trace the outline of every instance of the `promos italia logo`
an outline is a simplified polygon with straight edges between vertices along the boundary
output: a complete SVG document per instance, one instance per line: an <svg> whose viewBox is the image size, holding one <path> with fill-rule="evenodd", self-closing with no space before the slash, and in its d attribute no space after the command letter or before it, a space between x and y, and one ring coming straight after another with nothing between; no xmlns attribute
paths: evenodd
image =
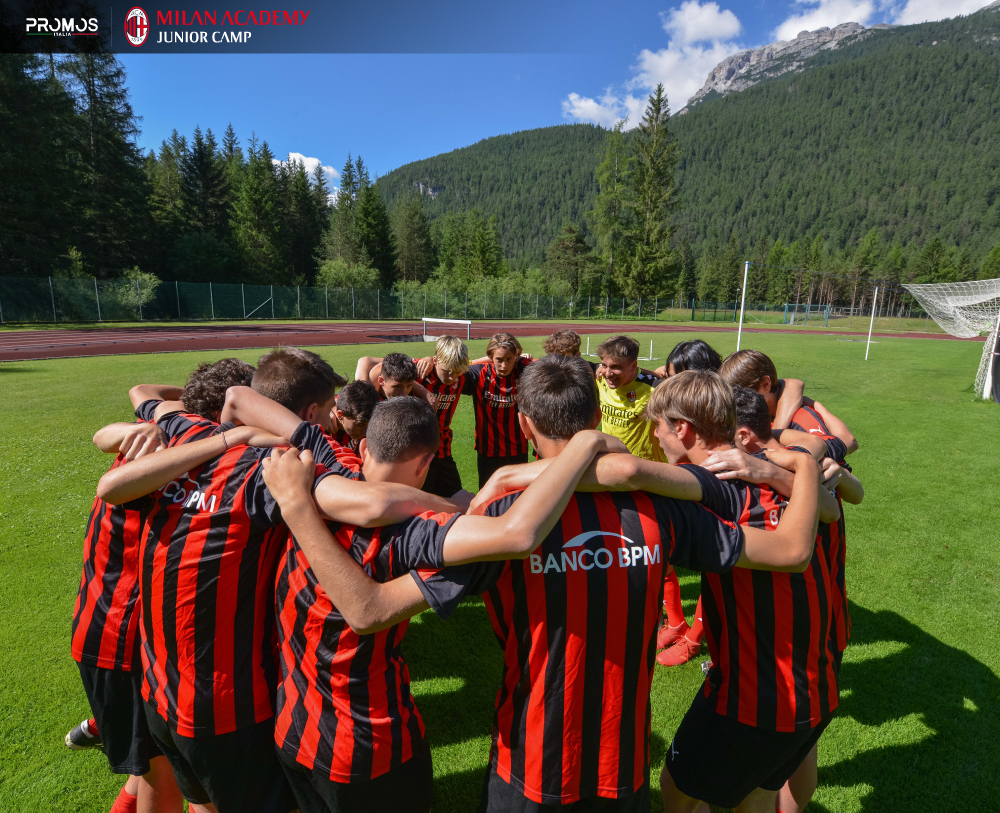
<svg viewBox="0 0 1000 813"><path fill-rule="evenodd" d="M146 41L149 31L149 19L145 11L139 7L133 7L127 14L124 25L124 30L127 38L131 45L135 47L139 47Z"/></svg>

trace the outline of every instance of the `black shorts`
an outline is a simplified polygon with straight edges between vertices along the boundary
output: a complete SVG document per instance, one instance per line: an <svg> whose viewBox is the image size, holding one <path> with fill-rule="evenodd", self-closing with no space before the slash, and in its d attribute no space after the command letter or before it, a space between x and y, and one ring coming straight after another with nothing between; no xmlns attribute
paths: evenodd
<svg viewBox="0 0 1000 813"><path fill-rule="evenodd" d="M565 805L539 803L529 799L498 775L495 769L495 765L491 764L483 785L479 813L570 813L649 813L651 806L648 772L642 787L634 793L622 799L613 799L602 797L592 797Z"/></svg>
<svg viewBox="0 0 1000 813"><path fill-rule="evenodd" d="M423 749L402 765L374 779L361 782L342 783L331 780L328 775L307 768L276 746L277 755L294 795L301 813L407 813L428 813L431 807L433 792L433 779L431 755L425 743Z"/></svg>
<svg viewBox="0 0 1000 813"><path fill-rule="evenodd" d="M461 479L454 458L450 455L442 458L435 457L431 462L425 482L422 489L425 492L446 498L449 498L462 489Z"/></svg>
<svg viewBox="0 0 1000 813"><path fill-rule="evenodd" d="M171 730L167 722L147 704L145 710L151 733L173 769L177 784L186 801L198 804L214 803L220 813L287 813L295 808L294 800L274 750L274 719L234 732L193 737L182 736Z"/></svg>
<svg viewBox="0 0 1000 813"><path fill-rule="evenodd" d="M666 767L677 788L688 796L718 807L733 808L740 804L757 787L772 791L780 790L809 753L829 723L829 718L810 729L794 732L778 732L743 724L717 712L700 689L682 721L667 752Z"/></svg>
<svg viewBox="0 0 1000 813"><path fill-rule="evenodd" d="M130 671L114 670L77 663L86 695L95 720L111 770L117 774L142 775L150 771L150 760L162 754L148 728L141 691L142 677L141 668Z"/></svg>
<svg viewBox="0 0 1000 813"><path fill-rule="evenodd" d="M528 462L528 457L527 452L519 455L503 457L488 457L481 454L477 454L477 464L479 479L479 488L482 489L493 474L499 469L508 465L522 464Z"/></svg>

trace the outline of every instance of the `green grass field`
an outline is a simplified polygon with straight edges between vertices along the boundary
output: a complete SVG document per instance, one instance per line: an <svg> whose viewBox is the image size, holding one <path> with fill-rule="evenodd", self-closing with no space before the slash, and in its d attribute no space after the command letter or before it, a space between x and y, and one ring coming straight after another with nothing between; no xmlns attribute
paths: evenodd
<svg viewBox="0 0 1000 813"><path fill-rule="evenodd" d="M820 789L811 809L818 811L939 811L996 810L1000 793L1000 568L997 445L1000 408L974 399L971 385L982 349L979 343L888 339L874 346L866 364L863 345L826 336L760 334L743 343L771 354L781 375L805 378L808 392L848 421L862 445L851 461L867 492L863 506L847 506L848 577L855 633L843 665L841 710L820 743ZM64 732L90 714L69 649L70 620L80 573L82 535L97 479L111 462L89 442L94 430L109 421L130 419L127 389L139 381L181 384L194 363L231 354L210 352L75 359L0 364L0 577L0 811L107 811L120 786L101 754L69 752L62 743ZM446 624L429 613L415 619L403 645L434 753L437 812L474 810L487 757L492 710L501 658L482 604L471 600ZM659 810L658 777L667 744L702 680L697 661L672 670L658 669L653 694L653 810ZM471 405L464 398L455 418L456 456L465 484L476 486ZM400 350L397 345L317 348L339 371L352 373L356 356ZM685 609L693 612L699 589L695 575L682 576ZM705 335L724 355L735 348L735 334ZM691 335L673 333L656 342L664 348ZM540 354L541 339L528 339L526 350ZM253 362L261 350L234 354ZM482 353L486 342L471 342L472 354ZM406 345L414 354L430 345Z"/></svg>

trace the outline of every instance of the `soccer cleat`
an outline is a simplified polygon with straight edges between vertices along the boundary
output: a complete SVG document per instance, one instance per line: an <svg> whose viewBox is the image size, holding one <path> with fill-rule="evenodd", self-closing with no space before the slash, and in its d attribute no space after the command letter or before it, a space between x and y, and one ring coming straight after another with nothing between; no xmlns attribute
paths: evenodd
<svg viewBox="0 0 1000 813"><path fill-rule="evenodd" d="M661 665L669 667L684 664L699 654L701 649L701 642L692 642L685 637L669 648L658 653L655 660Z"/></svg>
<svg viewBox="0 0 1000 813"><path fill-rule="evenodd" d="M85 750L93 748L103 750L103 743L99 734L91 731L89 724L89 720L85 720L69 732L65 737L65 745L72 750Z"/></svg>
<svg viewBox="0 0 1000 813"><path fill-rule="evenodd" d="M665 649L681 641L690 628L688 624L684 622L674 627L669 626L665 620L657 633L656 647L659 651Z"/></svg>

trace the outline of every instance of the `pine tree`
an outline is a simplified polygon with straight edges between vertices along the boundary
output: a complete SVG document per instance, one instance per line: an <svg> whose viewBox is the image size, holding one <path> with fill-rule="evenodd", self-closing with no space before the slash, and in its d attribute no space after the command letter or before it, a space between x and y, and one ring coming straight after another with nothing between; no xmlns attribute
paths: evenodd
<svg viewBox="0 0 1000 813"><path fill-rule="evenodd" d="M357 264L359 257L359 245L357 237L355 212L358 201L359 185L354 163L349 153L341 173L340 184L335 199L334 209L330 213L330 224L324 241L322 256L325 260L342 259L350 266Z"/></svg>
<svg viewBox="0 0 1000 813"><path fill-rule="evenodd" d="M125 70L111 53L77 53L58 63L58 68L76 102L79 113L81 172L79 177L80 213L74 243L81 252L85 266L91 274L108 277L119 276L124 269L141 263L146 248L145 241L150 225L144 159L135 141L139 133L139 119L133 111L125 83Z"/></svg>
<svg viewBox="0 0 1000 813"><path fill-rule="evenodd" d="M401 281L422 281L426 280L433 266L431 236L421 196L414 194L397 205L392 210L392 229L397 249L396 261Z"/></svg>
<svg viewBox="0 0 1000 813"><path fill-rule="evenodd" d="M696 293L696 279L697 260L688 238L684 236L678 250L678 276L674 296L682 302L694 297Z"/></svg>
<svg viewBox="0 0 1000 813"><path fill-rule="evenodd" d="M281 282L285 271L280 253L280 211L276 194L271 153L265 142L259 149L256 136L252 134L248 149L248 158L242 181L234 202L232 224L234 239L241 254L243 268L248 281L265 283L270 282Z"/></svg>
<svg viewBox="0 0 1000 813"><path fill-rule="evenodd" d="M372 267L379 271L382 286L388 288L392 287L395 275L395 246L387 208L376 186L370 182L367 172L359 156L356 163L356 170L360 187L356 209L356 232L359 245L367 252Z"/></svg>
<svg viewBox="0 0 1000 813"><path fill-rule="evenodd" d="M619 274L620 286L627 296L639 296L663 289L672 270L670 217L679 205L673 182L678 153L676 141L668 130L669 108L663 85L659 84L649 98L646 109L631 144L635 160L628 200L632 229L633 253Z"/></svg>
<svg viewBox="0 0 1000 813"><path fill-rule="evenodd" d="M204 135L196 125L190 147L179 159L181 197L186 224L189 229L204 232L221 240L227 238L229 227L228 199L229 195L226 180L225 166L218 156L214 137L210 129Z"/></svg>
<svg viewBox="0 0 1000 813"><path fill-rule="evenodd" d="M596 236L599 250L605 261L609 280L614 280L616 276L616 259L620 264L628 233L628 211L627 198L633 160L631 152L627 149L623 132L627 119L618 122L606 135L604 156L595 174L599 190L595 200L594 208L588 215Z"/></svg>
<svg viewBox="0 0 1000 813"><path fill-rule="evenodd" d="M580 229L572 224L565 224L562 232L549 246L546 252L546 260L543 269L549 278L567 281L571 293L576 294L586 288L585 293L599 293L601 289L591 290L590 284L594 267L599 265L600 260L586 242Z"/></svg>

